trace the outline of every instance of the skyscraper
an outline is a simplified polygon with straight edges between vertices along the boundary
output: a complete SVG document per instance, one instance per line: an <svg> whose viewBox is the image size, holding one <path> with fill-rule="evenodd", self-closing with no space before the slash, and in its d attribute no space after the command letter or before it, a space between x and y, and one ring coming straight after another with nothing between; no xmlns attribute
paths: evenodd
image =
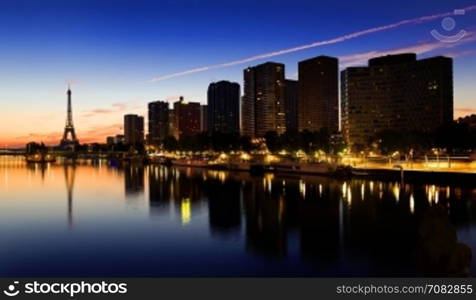
<svg viewBox="0 0 476 300"><path fill-rule="evenodd" d="M124 115L124 130L125 144L133 146L141 146L144 142L144 117L132 114Z"/></svg>
<svg viewBox="0 0 476 300"><path fill-rule="evenodd" d="M240 84L227 81L220 81L215 83L211 83L208 88L208 130L211 132L234 132L238 133L240 128L239 118L240 100Z"/></svg>
<svg viewBox="0 0 476 300"><path fill-rule="evenodd" d="M203 132L208 132L208 105L201 105L201 109L200 124L200 131Z"/></svg>
<svg viewBox="0 0 476 300"><path fill-rule="evenodd" d="M286 79L285 82L285 105L286 127L286 132L297 132L298 130L298 81L294 80L290 80Z"/></svg>
<svg viewBox="0 0 476 300"><path fill-rule="evenodd" d="M176 140L177 139L179 138L178 131L176 127L177 126L175 110L170 108L168 116L169 120L169 136L173 136Z"/></svg>
<svg viewBox="0 0 476 300"><path fill-rule="evenodd" d="M298 107L298 111L299 131L307 130L312 131L318 131L322 129L327 129L330 133L334 133L338 131L339 114L338 111L338 59L326 56L319 56L314 58L299 62L298 67L299 86L298 91L299 96Z"/></svg>
<svg viewBox="0 0 476 300"><path fill-rule="evenodd" d="M354 149L365 147L376 134L384 130L431 132L440 126L453 120L453 96L452 59L440 56L417 61L416 54L401 54L375 58L370 60L368 67L356 67L348 68L341 73L342 83L342 130L345 141Z"/></svg>
<svg viewBox="0 0 476 300"><path fill-rule="evenodd" d="M180 100L174 103L175 123L175 128L177 131L177 135L179 139L185 137L189 137L194 136L200 133L201 107L200 102L185 102L182 96Z"/></svg>
<svg viewBox="0 0 476 300"><path fill-rule="evenodd" d="M156 101L148 104L148 124L149 138L149 142L154 145L159 145L169 134L169 106L168 102L162 101Z"/></svg>
<svg viewBox="0 0 476 300"><path fill-rule="evenodd" d="M275 131L279 134L285 133L286 128L285 105L285 65L272 62L268 62L257 66L248 68L244 70L244 94L242 106L242 134L251 137L263 137L267 131Z"/></svg>

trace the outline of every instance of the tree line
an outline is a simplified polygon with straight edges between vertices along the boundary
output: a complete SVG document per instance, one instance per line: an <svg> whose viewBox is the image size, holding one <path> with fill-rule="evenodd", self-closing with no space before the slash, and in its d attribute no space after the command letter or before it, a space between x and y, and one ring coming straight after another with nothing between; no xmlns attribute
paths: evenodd
<svg viewBox="0 0 476 300"><path fill-rule="evenodd" d="M432 149L444 149L448 154L465 152L471 150L476 149L476 130L465 123L452 122L452 123L442 126L433 132L403 131L385 130L378 133L369 141L371 145L375 146L384 154L390 154L399 151L404 153L408 153L413 150L414 154L421 154L426 153Z"/></svg>

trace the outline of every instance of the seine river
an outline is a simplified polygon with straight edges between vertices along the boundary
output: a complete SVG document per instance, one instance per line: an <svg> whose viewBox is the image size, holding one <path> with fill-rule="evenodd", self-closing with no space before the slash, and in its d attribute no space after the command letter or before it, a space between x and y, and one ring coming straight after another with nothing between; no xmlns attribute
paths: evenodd
<svg viewBox="0 0 476 300"><path fill-rule="evenodd" d="M306 176L269 174L254 176L244 172L226 172L201 169L149 166L111 167L105 162L71 165L55 164L42 167L25 164L21 158L4 156L0 160L0 276L159 276L174 277L297 276L338 277L452 275L458 272L468 251L452 251L457 242L473 254L476 249L476 186L429 185ZM445 271L431 269L433 256ZM474 258L468 270L474 275L476 271Z"/></svg>

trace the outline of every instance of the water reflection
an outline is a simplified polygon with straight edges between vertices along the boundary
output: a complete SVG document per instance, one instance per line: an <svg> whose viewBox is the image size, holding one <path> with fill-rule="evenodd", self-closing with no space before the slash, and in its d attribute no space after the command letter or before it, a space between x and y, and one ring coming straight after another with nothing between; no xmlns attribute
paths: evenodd
<svg viewBox="0 0 476 300"><path fill-rule="evenodd" d="M284 199L278 183L275 183L276 188L272 190L273 179L269 177L265 178L251 178L243 188L244 209L246 221L246 246L247 250L254 253L272 256L285 256L287 251L287 239L285 218Z"/></svg>
<svg viewBox="0 0 476 300"><path fill-rule="evenodd" d="M73 227L73 193L75 178L76 168L74 165L72 166L65 165L63 168L64 168L64 174L66 186L67 194L67 212L68 228L71 230Z"/></svg>
<svg viewBox="0 0 476 300"><path fill-rule="evenodd" d="M379 182L360 180L341 181L332 179L309 176L279 176L270 174L260 177L254 177L244 173L231 173L220 171L195 170L190 168L176 169L155 166L148 170L151 208L157 216L169 212L168 202L172 199L179 211L182 225L192 223L200 203L206 200L208 207L208 219L212 237L228 239L239 238L243 221L245 225L245 248L248 253L262 257L288 259L289 236L297 233L299 242L299 257L308 264L317 268L346 268L349 275L369 274L380 275L400 275L417 274L426 270L418 270L415 259L423 217L433 207L443 208L455 226L474 226L474 190L457 187L440 187L433 185L414 185L397 182ZM360 270L356 260L364 265L365 271Z"/></svg>
<svg viewBox="0 0 476 300"><path fill-rule="evenodd" d="M158 218L162 216L166 216L170 214L171 202L171 196L173 192L173 183L171 177L168 173L169 173L169 169L156 166L151 166L148 170L149 195L150 213L151 217Z"/></svg>
<svg viewBox="0 0 476 300"><path fill-rule="evenodd" d="M124 168L125 193L127 197L133 196L135 197L141 195L144 191L144 167L140 166L128 166Z"/></svg>
<svg viewBox="0 0 476 300"><path fill-rule="evenodd" d="M213 236L224 238L235 238L239 235L241 228L241 213L242 209L241 204L243 195L241 188L241 183L237 181L228 181L224 182L212 179L203 183L208 200L208 213L210 229Z"/></svg>
<svg viewBox="0 0 476 300"><path fill-rule="evenodd" d="M43 168L13 164L0 166L0 199L21 199L16 202L10 201L0 213L1 219L6 220L8 207L18 214L9 219L10 225L21 224L28 217L19 213L26 208L21 202L27 202L34 207L52 211L47 219L54 219L56 208L64 204L66 186L66 213L69 229L75 228L68 237L57 235L51 231L58 224L52 223L37 233L48 237L51 243L43 243L44 250L34 263L51 267L49 275L68 274L72 276L85 275L162 276L409 276L463 276L476 271L471 255L476 247L476 187L426 185L395 182L356 180L340 180L311 176L277 175L253 176L249 174L186 168L169 168L161 166L129 166L113 169L98 166L70 165L53 165ZM12 269L21 270L22 264L21 247L34 244L36 239L23 236L18 244L12 242L8 253L15 253L17 259L0 252L0 262ZM56 247L65 247L74 254L97 258L88 266L62 261L56 265L51 263L55 258L47 254L56 251ZM29 189L38 196L35 203L20 188L25 180L31 180ZM33 212L28 218L36 222L39 216ZM127 209L132 202L136 209L132 211ZM80 253L75 246L82 245ZM117 240L111 240L111 236L118 236ZM73 211L73 197L76 204Z"/></svg>

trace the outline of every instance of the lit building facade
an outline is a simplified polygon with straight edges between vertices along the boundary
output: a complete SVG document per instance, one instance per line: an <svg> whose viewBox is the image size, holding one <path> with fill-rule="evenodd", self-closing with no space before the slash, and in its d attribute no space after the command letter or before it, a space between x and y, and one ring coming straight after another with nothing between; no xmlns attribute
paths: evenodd
<svg viewBox="0 0 476 300"><path fill-rule="evenodd" d="M191 137L200 134L201 114L201 106L199 102L185 102L182 96L180 100L174 103L174 108L175 128L178 139L185 137Z"/></svg>
<svg viewBox="0 0 476 300"><path fill-rule="evenodd" d="M441 56L418 60L415 54L400 54L370 59L368 67L354 67L348 68L341 73L342 131L344 139L351 148L355 149L367 146L375 135L383 130L432 132L442 125L453 121L453 96L452 59Z"/></svg>
<svg viewBox="0 0 476 300"><path fill-rule="evenodd" d="M285 65L272 62L268 62L257 66L248 68L244 70L244 95L242 105L242 122L241 126L243 135L251 137L263 137L267 131L275 131L279 134L285 133L286 128L285 105Z"/></svg>

